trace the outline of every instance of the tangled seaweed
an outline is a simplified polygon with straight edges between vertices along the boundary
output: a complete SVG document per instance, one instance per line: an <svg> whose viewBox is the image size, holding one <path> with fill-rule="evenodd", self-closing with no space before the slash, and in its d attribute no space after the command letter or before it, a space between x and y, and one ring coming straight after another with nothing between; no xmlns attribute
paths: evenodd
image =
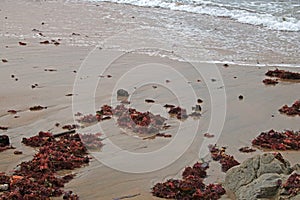
<svg viewBox="0 0 300 200"><path fill-rule="evenodd" d="M264 75L271 77L275 77L285 80L300 80L300 73L287 71L283 70L276 69L274 70L268 70L268 72Z"/></svg>
<svg viewBox="0 0 300 200"><path fill-rule="evenodd" d="M225 147L219 148L215 145L209 145L209 149L211 154L212 159L216 161L219 161L222 167L222 171L225 172L226 172L231 168L235 166L240 164L239 162L234 159L234 157L229 155L225 153L226 148Z"/></svg>
<svg viewBox="0 0 300 200"><path fill-rule="evenodd" d="M279 83L277 80L269 79L264 79L263 82L265 85L275 85Z"/></svg>
<svg viewBox="0 0 300 200"><path fill-rule="evenodd" d="M131 108L127 108L123 105L118 105L113 111L114 115L118 116L117 122L120 127L129 129L136 133L142 134L157 133L162 130L164 129L164 123L166 119L159 115L155 115L150 112L140 112L135 109Z"/></svg>
<svg viewBox="0 0 300 200"><path fill-rule="evenodd" d="M283 107L279 109L279 112L285 114L289 116L294 116L299 115L300 117L300 100L297 100L297 102L296 100L290 108L288 105L284 105Z"/></svg>
<svg viewBox="0 0 300 200"><path fill-rule="evenodd" d="M87 154L87 150L80 138L79 134L66 135L56 138L49 132L41 132L37 135L30 138L23 138L22 142L27 145L33 147L40 147L39 151L34 156L32 160L23 162L19 165L17 170L10 176L3 174L0 175L0 182L8 184L9 186L8 190L0 195L0 200L10 200L14 199L23 200L48 200L52 197L57 197L63 195L62 187L76 175L71 174L61 177L57 176L57 172L63 170L71 170L82 166L90 162ZM72 191L64 194L63 199L75 200L79 199L77 195L73 194Z"/></svg>
<svg viewBox="0 0 300 200"><path fill-rule="evenodd" d="M289 195L289 198L297 195L300 194L300 174L295 173L291 175L288 179L283 185L283 188L285 192L284 193L285 195Z"/></svg>
<svg viewBox="0 0 300 200"><path fill-rule="evenodd" d="M170 179L163 183L156 183L152 189L152 195L163 198L181 200L185 199L204 200L215 200L220 198L225 193L225 189L219 184L211 184L207 185L203 182L203 178L207 177L206 171L209 167L208 163L201 163L197 162L191 167L186 167L182 174L182 180Z"/></svg>
<svg viewBox="0 0 300 200"><path fill-rule="evenodd" d="M267 132L263 132L257 137L252 141L252 144L264 148L275 150L299 150L300 148L300 131L293 131L287 130L282 132L278 132L272 129L273 130L271 130Z"/></svg>

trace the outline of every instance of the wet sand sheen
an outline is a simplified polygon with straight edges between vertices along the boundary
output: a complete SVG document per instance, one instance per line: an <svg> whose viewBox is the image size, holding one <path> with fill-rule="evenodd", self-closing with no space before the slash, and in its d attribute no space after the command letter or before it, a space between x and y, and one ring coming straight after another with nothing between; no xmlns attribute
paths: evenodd
<svg viewBox="0 0 300 200"><path fill-rule="evenodd" d="M73 123L72 98L65 95L73 92L73 85L83 60L93 48L92 46L86 47L70 46L62 41L60 46L41 45L38 38L25 39L28 45L23 47L18 45L20 38L1 36L0 56L8 59L8 63L0 63L0 90L1 94L0 111L0 125L9 126L9 130L0 132L9 135L14 146L23 151L23 155L13 155L13 150L8 150L0 154L1 162L0 167L1 171L9 172L19 163L24 160L29 160L36 151L21 144L22 137L28 137L34 135L41 130L50 130L55 133L63 131L60 127L56 127L55 123L59 122L61 125ZM157 75L158 88L154 90L151 86L134 89L135 84L128 85L128 90L135 91L132 105L142 110L149 110L149 104L145 103L143 99L154 98L158 104L170 103L177 104L176 97L163 88L173 84L180 91L187 90L192 84L197 92L197 97L203 99L203 115L199 121L200 125L193 143L178 160L162 170L140 174L123 173L105 166L94 158L89 166L75 170L78 174L71 182L66 185L65 190L72 190L83 199L111 199L128 195L141 194L131 199L157 199L150 194L150 189L156 182L160 182L168 178L179 177L184 167L192 164L199 159L198 153L204 139L203 135L207 130L211 114L210 96L203 78L195 74L189 63L180 62L163 58L132 53L121 59L115 61L107 72L113 77L100 79L100 85L96 91L96 110L104 103L111 103L110 97L116 82L122 77L123 72L131 68L133 63L139 65L146 63L158 63L166 65L178 70L187 76L186 84L181 84L182 80L171 77L165 77L171 82L167 84L163 78ZM226 121L222 132L217 142L219 145L228 146L228 153L232 154L241 162L252 155L261 154L261 150L250 154L243 154L237 151L242 146L250 146L251 140L261 132L272 128L277 130L290 129L299 130L299 117L289 117L279 114L278 110L282 105L294 102L298 97L295 91L299 91L300 87L298 83L281 82L274 87L265 86L262 82L267 68L235 66L231 65L225 69L222 65L217 65L223 79L226 92ZM159 149L169 143L170 139L158 138L154 140L144 140L132 137L121 133L120 129L114 127L114 121L102 122L102 129L112 141L123 149L135 152L147 152ZM222 182L224 175L217 163L213 163L208 172L209 176L206 182ZM284 152L283 155L294 164L299 161L299 152ZM196 102L197 98L186 96L183 100L189 112ZM221 81L213 75L205 78L209 80L215 79L216 86L211 91L220 91ZM48 109L36 112L30 112L28 108L35 105L47 106ZM201 70L210 67L210 64L200 63L193 63L195 68ZM21 118L13 118L13 115L6 112L11 109L20 110L18 114ZM31 28L24 24L20 26L31 34ZM19 78L18 82L11 78L11 74L15 74ZM33 83L38 83L41 88L30 88ZM54 72L45 71L45 68L53 68L58 70ZM149 74L140 74L141 79L146 79ZM97 60L91 61L94 66L100 65ZM112 51L104 50L105 55L109 56ZM243 100L237 99L240 94L244 96ZM18 31L15 27L8 31ZM8 17L14 17L13 12ZM129 161L123 159L120 163ZM187 130L186 135L192 134ZM175 128L178 121L174 121ZM161 113L164 110L157 108ZM298 68L292 71L300 71ZM95 77L101 75L95 73ZM80 77L86 79L92 77ZM32 23L29 18L28 24ZM134 83L136 79L131 79ZM80 102L85 104L90 102ZM188 123L183 122L183 126Z"/></svg>

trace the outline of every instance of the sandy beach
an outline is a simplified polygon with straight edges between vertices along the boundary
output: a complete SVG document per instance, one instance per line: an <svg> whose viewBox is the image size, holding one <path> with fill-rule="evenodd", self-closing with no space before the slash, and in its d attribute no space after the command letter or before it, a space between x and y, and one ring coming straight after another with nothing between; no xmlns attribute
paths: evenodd
<svg viewBox="0 0 300 200"><path fill-rule="evenodd" d="M8 127L7 131L0 130L0 134L9 135L12 145L18 150L23 151L23 155L13 155L14 150L7 150L0 153L0 171L9 173L21 162L32 158L36 150L21 144L22 138L35 135L40 131L63 132L62 125L77 123L74 115L77 111L88 115L92 112L87 105L95 103L94 109L98 110L104 104L117 103L112 98L116 89L122 87L132 93L131 106L143 111L150 110L166 116L162 108L164 104L176 104L180 100L190 114L199 97L203 100L201 119L189 119L182 122L177 120L169 121L172 126L170 133L175 135L179 126L187 136L192 133L185 130L194 130L189 126L198 120L200 125L195 127L197 133L192 142L179 158L162 169L145 173L128 173L119 171L106 166L96 158L92 159L89 165L75 170L76 177L65 186L64 190L71 190L85 200L101 199L106 200L139 194L131 200L146 199L157 199L150 192L154 184L173 177L179 177L185 167L199 160L199 149L210 142L227 147L227 152L234 156L240 162L263 152L257 148L256 152L247 154L239 152L240 147L251 146L251 142L259 133L273 129L280 131L287 129L299 130L300 117L288 117L279 113L278 109L286 104L290 105L299 98L300 84L296 82L281 82L275 86L266 86L262 82L268 69L275 69L275 63L281 63L283 69L300 72L300 67L287 68L283 65L299 65L299 52L292 52L290 57L280 52L262 52L259 57L251 58L252 52L242 54L249 59L247 65L230 64L224 68L223 63L191 62L179 61L168 56L160 56L156 54L135 52L128 52L123 49L128 44L129 48L132 40L142 46L156 46L139 31L134 34L135 39L131 39L129 30L152 24L150 18L143 18L148 8L138 8L133 6L104 3L70 3L58 1L45 1L5 0L0 2L0 60L4 58L8 62L0 62L0 126ZM114 120L100 122L101 129L105 134L103 152L107 149L106 140L111 141L125 151L140 153L156 151L168 144L173 138L157 138L153 140L145 140L125 134L116 125ZM208 130L212 114L211 93L224 90L226 94L226 119L220 135L212 140L202 137ZM134 66L147 66L147 64L157 66L162 65L175 69L184 75L184 79L171 76L163 76L169 71L153 71L153 75L142 71L136 77L125 74ZM211 49L203 48L202 52L213 53L209 58L225 57L224 62L233 58L242 59L235 56L234 50L217 48L213 50L214 42L211 42ZM208 174L207 183L222 183L225 176L217 162L212 162ZM85 93L76 93L78 84L84 80L96 81L96 86L85 85L86 92L94 91L94 99L86 99ZM299 163L299 151L284 151L283 156L293 164ZM221 75L213 74L209 77L203 77L193 71L204 71L213 65ZM104 73L98 73L101 63L112 61ZM193 59L196 55L189 55L178 47L177 55ZM38 105L48 107L41 111L31 112L29 108ZM78 132L100 131L97 127L86 127ZM148 98L155 99L157 106L149 105L143 101ZM191 87L195 92L195 96L184 96ZM122 165L135 160L120 160L118 164ZM148 80L149 76L154 80L145 84L139 80ZM169 156L176 158L178 149L173 147L174 154ZM178 100L174 91L183 93ZM18 113L13 115L6 111L13 109ZM219 108L221 116L223 108L216 107L215 114ZM258 66L257 59L266 66ZM212 160L207 154L203 159ZM291 43L283 43L287 49ZM229 199L227 195L223 195L221 199ZM47 40L51 44L40 44ZM27 45L18 45L22 41ZM243 95L242 101L237 97ZM124 74L130 77L127 81ZM74 107L74 102L80 106ZM125 38L121 37L125 31ZM118 54L123 55L115 59ZM120 10L120 13L111 11ZM59 127L54 125L59 122ZM210 46L208 41L205 45ZM157 88L153 89L154 84Z"/></svg>

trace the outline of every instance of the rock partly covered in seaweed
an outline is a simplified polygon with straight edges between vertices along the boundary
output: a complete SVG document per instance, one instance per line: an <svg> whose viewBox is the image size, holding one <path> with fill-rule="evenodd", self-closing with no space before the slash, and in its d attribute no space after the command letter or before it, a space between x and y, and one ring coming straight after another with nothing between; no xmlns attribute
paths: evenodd
<svg viewBox="0 0 300 200"><path fill-rule="evenodd" d="M152 195L163 198L180 200L187 199L215 200L220 198L225 192L224 188L219 184L213 184L205 185L202 179L206 177L206 171L209 167L208 163L201 163L197 162L191 167L186 167L182 174L182 179L180 180L170 179L163 183L156 183L152 189Z"/></svg>
<svg viewBox="0 0 300 200"><path fill-rule="evenodd" d="M296 115L300 116L300 100L298 100L294 102L292 106L289 107L288 105L284 105L283 107L279 109L279 112L290 116L296 116Z"/></svg>
<svg viewBox="0 0 300 200"><path fill-rule="evenodd" d="M268 70L265 75L271 77L276 77L281 79L292 80L300 80L300 73L294 72L292 72L284 70L274 69L276 70Z"/></svg>
<svg viewBox="0 0 300 200"><path fill-rule="evenodd" d="M274 130L271 130L267 132L263 132L252 141L252 144L264 148L276 150L299 150L300 148L300 131L293 131L287 130L282 132L278 132Z"/></svg>
<svg viewBox="0 0 300 200"><path fill-rule="evenodd" d="M255 200L263 198L271 199L275 197L280 192L283 180L293 171L290 167L290 163L282 157L282 155L278 153L267 153L262 155L258 155L248 159L238 166L236 166L228 170L226 174L224 186L229 193L234 195L236 199L244 199Z"/></svg>

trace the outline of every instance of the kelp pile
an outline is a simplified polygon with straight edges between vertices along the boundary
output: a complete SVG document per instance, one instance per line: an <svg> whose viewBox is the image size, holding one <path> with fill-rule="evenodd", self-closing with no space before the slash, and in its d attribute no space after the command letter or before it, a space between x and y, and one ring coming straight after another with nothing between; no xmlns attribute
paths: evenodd
<svg viewBox="0 0 300 200"><path fill-rule="evenodd" d="M289 116L296 116L296 115L300 116L300 100L298 100L294 102L292 106L289 107L288 105L285 105L281 108L279 110L280 113L285 114Z"/></svg>
<svg viewBox="0 0 300 200"><path fill-rule="evenodd" d="M300 148L300 131L294 131L286 130L282 132L278 132L274 130L271 130L267 132L263 132L252 141L252 144L260 147L275 150L299 150Z"/></svg>
<svg viewBox="0 0 300 200"><path fill-rule="evenodd" d="M180 180L170 179L163 183L156 183L152 189L152 195L163 198L181 200L185 199L202 200L215 200L220 198L225 193L225 189L219 184L212 184L206 185L203 181L207 175L206 171L209 167L208 162L201 163L197 162L191 167L186 167L182 174L182 179Z"/></svg>
<svg viewBox="0 0 300 200"><path fill-rule="evenodd" d="M229 155L225 153L226 149L225 147L219 148L215 145L209 145L209 150L211 154L212 159L215 161L219 161L222 167L222 171L225 172L226 172L231 168L235 166L240 164L239 162L234 159L234 157Z"/></svg>
<svg viewBox="0 0 300 200"><path fill-rule="evenodd" d="M69 181L74 178L75 174L69 174L61 177L57 175L57 172L63 170L73 170L89 163L89 158L87 155L87 150L82 141L79 134L67 134L57 137L48 132L41 132L37 135L30 138L23 138L22 142L26 145L33 147L39 147L39 151L34 156L32 160L23 162L20 164L11 176L0 174L0 183L8 185L7 191L0 195L0 199L5 200L10 200L14 199L23 200L47 200L51 197L57 197L62 195L63 199L76 200L80 198L71 192L67 192L63 195L63 190L61 188ZM92 140L90 134L88 140Z"/></svg>
<svg viewBox="0 0 300 200"><path fill-rule="evenodd" d="M284 70L274 69L276 70L268 70L265 75L271 77L275 77L285 80L300 80L300 73L294 72L292 72Z"/></svg>

